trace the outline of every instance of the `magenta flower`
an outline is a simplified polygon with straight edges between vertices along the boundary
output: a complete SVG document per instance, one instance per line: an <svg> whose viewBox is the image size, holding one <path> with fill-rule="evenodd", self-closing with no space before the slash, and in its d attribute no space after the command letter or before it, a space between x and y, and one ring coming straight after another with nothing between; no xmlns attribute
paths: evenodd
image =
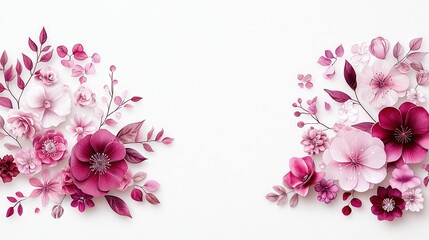
<svg viewBox="0 0 429 240"><path fill-rule="evenodd" d="M386 169L386 155L383 143L377 138L372 137L369 133L355 129L350 130L341 130L332 141L330 149L326 150L323 156L323 161L326 165L326 169L327 177L335 180L339 180L339 185L343 190L348 191L354 190L360 192L364 192L371 188L375 184L379 183L384 180L387 174Z"/></svg>
<svg viewBox="0 0 429 240"><path fill-rule="evenodd" d="M72 176L75 178L75 185L85 193L94 196L102 196L111 190L117 188L122 181L127 171L128 166L124 159L126 154L124 145L118 141L116 137L107 130L101 129L91 135L88 135L81 140L77 142L72 151L70 163L71 171Z"/></svg>
<svg viewBox="0 0 429 240"><path fill-rule="evenodd" d="M328 147L329 149L329 139L324 131L311 127L302 135L302 139L301 144L304 145L304 150L307 154L312 155L318 154L324 152Z"/></svg>
<svg viewBox="0 0 429 240"><path fill-rule="evenodd" d="M15 178L19 173L19 171L12 155L6 155L1 159L0 157L0 178L2 179L3 183L11 182L14 176Z"/></svg>
<svg viewBox="0 0 429 240"><path fill-rule="evenodd" d="M41 160L42 163L50 167L55 166L57 162L65 158L68 154L67 147L67 141L64 137L62 133L53 129L50 129L45 131L43 135L39 134L33 140L33 146L36 152L36 157Z"/></svg>
<svg viewBox="0 0 429 240"><path fill-rule="evenodd" d="M26 139L30 139L34 137L36 133L38 133L41 129L40 122L37 116L32 113L27 113L20 110L10 110L8 113L8 117L7 121L10 125L12 134L17 137L23 137Z"/></svg>
<svg viewBox="0 0 429 240"><path fill-rule="evenodd" d="M379 108L385 106L392 106L397 102L399 97L404 97L409 85L409 79L406 75L401 73L396 69L390 67L386 61L376 61L372 66L366 65L362 71L362 73L358 75L358 88L362 94L362 98L374 107Z"/></svg>
<svg viewBox="0 0 429 240"><path fill-rule="evenodd" d="M56 84L58 81L58 74L57 70L51 67L48 66L36 71L35 75L35 79L38 80L42 81L43 83L44 84L49 86L50 85Z"/></svg>
<svg viewBox="0 0 429 240"><path fill-rule="evenodd" d="M321 202L326 202L324 203L328 204L337 197L337 192L339 191L339 187L335 184L333 180L328 180L322 179L321 181L314 186L315 191L318 192L317 200Z"/></svg>
<svg viewBox="0 0 429 240"><path fill-rule="evenodd" d="M386 56L389 49L389 44L388 40L383 38L384 37L377 37L372 40L370 45L369 48L370 53L379 59L384 60Z"/></svg>
<svg viewBox="0 0 429 240"><path fill-rule="evenodd" d="M372 135L380 139L384 142L387 156L387 162L394 162L401 158L404 163L419 163L423 161L429 148L429 115L425 108L413 104L409 102L404 102L398 109L393 107L387 107L381 110L379 114L379 122L372 127Z"/></svg>
<svg viewBox="0 0 429 240"><path fill-rule="evenodd" d="M401 218L403 213L402 211L405 209L405 202L402 198L402 193L397 189L390 186L386 188L382 187L378 187L377 191L377 195L370 197L370 201L373 205L371 208L372 213L378 216L378 220L382 221L383 220L392 221L396 218Z"/></svg>
<svg viewBox="0 0 429 240"><path fill-rule="evenodd" d="M15 154L15 162L20 172L26 175L30 175L31 176L36 174L42 170L42 162L37 158L36 158L34 149L30 148L31 149L22 150Z"/></svg>
<svg viewBox="0 0 429 240"><path fill-rule="evenodd" d="M87 135L94 132L97 128L93 125L93 121L88 118L85 116L78 116L76 113L73 118L70 120L70 124L66 128L67 130L74 133L74 136L76 136L78 141L80 140Z"/></svg>
<svg viewBox="0 0 429 240"><path fill-rule="evenodd" d="M71 197L73 199L71 203L72 208L73 207L77 207L80 212L84 212L86 207L86 206L90 208L94 207L95 205L93 201L92 200L93 196L83 193L81 190L77 189L76 193L72 194Z"/></svg>
<svg viewBox="0 0 429 240"><path fill-rule="evenodd" d="M414 176L414 174L413 170L408 167L409 166L405 164L400 167L393 170L391 179L389 179L389 183L393 188L397 188L398 189L402 192L404 192L409 189L414 188L420 185L422 183L421 182L420 178Z"/></svg>
<svg viewBox="0 0 429 240"><path fill-rule="evenodd" d="M295 190L295 192L301 196L305 197L308 193L309 188L313 185L320 181L324 177L325 173L321 172L315 172L315 164L311 156L306 156L302 158L292 157L289 162L290 167L290 171L284 176L283 181L285 185Z"/></svg>
<svg viewBox="0 0 429 240"><path fill-rule="evenodd" d="M32 186L36 187L37 188L33 190L30 195L31 198L35 198L41 195L42 197L42 206L46 206L48 203L50 199L56 201L54 202L59 202L61 199L61 193L62 193L60 184L58 180L58 175L53 176L55 177L50 178L50 174L48 170L46 168L42 173L42 181L36 178L30 178L29 181Z"/></svg>

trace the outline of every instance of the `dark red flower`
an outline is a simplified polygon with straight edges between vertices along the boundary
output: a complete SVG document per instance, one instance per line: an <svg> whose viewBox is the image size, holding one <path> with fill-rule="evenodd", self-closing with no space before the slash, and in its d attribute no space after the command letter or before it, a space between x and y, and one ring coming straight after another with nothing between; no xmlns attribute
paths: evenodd
<svg viewBox="0 0 429 240"><path fill-rule="evenodd" d="M9 155L7 155L2 158L4 159L0 159L0 176L2 179L2 180L4 183L11 182L13 177L16 177L19 173L19 171L16 164L15 164L13 156Z"/></svg>
<svg viewBox="0 0 429 240"><path fill-rule="evenodd" d="M90 208L94 207L95 205L93 201L92 200L93 196L83 193L81 190L77 189L75 193L71 195L72 200L71 205L73 207L77 207L80 212L84 212L86 207L86 206Z"/></svg>
<svg viewBox="0 0 429 240"><path fill-rule="evenodd" d="M377 191L377 195L371 196L370 200L373 205L371 208L372 213L378 216L378 220L382 221L383 220L392 221L396 218L402 217L402 212L405 208L405 201L403 200L401 191L388 185L387 189L383 187L378 187Z"/></svg>

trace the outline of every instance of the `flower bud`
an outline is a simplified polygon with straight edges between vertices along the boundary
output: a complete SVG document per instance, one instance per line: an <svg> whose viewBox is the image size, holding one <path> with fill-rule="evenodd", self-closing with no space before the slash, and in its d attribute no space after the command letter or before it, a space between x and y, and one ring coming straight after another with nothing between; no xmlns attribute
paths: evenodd
<svg viewBox="0 0 429 240"><path fill-rule="evenodd" d="M63 215L64 211L63 207L60 205L54 205L52 209L51 215L56 219L60 218Z"/></svg>
<svg viewBox="0 0 429 240"><path fill-rule="evenodd" d="M384 60L389 49L389 44L388 40L383 38L384 37L377 37L372 40L370 45L369 48L370 53L376 57L376 58Z"/></svg>
<svg viewBox="0 0 429 240"><path fill-rule="evenodd" d="M298 127L300 128L304 127L305 123L301 121L300 120L297 124Z"/></svg>
<svg viewBox="0 0 429 240"><path fill-rule="evenodd" d="M299 111L295 111L294 114L295 117L300 117L301 113Z"/></svg>
<svg viewBox="0 0 429 240"><path fill-rule="evenodd" d="M416 80L419 86L420 85L424 85L422 86L428 85L429 81L429 73L425 70L420 70L416 75Z"/></svg>

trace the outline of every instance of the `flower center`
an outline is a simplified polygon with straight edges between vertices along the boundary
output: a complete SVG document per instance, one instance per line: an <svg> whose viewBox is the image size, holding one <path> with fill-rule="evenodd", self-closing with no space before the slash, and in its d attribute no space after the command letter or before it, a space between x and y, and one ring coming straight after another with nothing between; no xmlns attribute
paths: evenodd
<svg viewBox="0 0 429 240"><path fill-rule="evenodd" d="M302 180L304 182L306 182L308 180L309 176L308 174L304 176Z"/></svg>
<svg viewBox="0 0 429 240"><path fill-rule="evenodd" d="M393 198L385 198L382 203L382 207L384 211L389 212L393 211L395 207L395 202Z"/></svg>
<svg viewBox="0 0 429 240"><path fill-rule="evenodd" d="M91 171L95 172L96 173L104 174L111 165L110 162L110 158L104 153L97 153L95 154L94 154L90 157L91 165L90 167Z"/></svg>
<svg viewBox="0 0 429 240"><path fill-rule="evenodd" d="M392 81L390 76L384 76L384 74L380 72L377 72L371 80L370 84L374 87L372 88L383 88L390 85L391 81Z"/></svg>
<svg viewBox="0 0 429 240"><path fill-rule="evenodd" d="M76 127L76 129L75 129L78 134L84 133L83 132L83 128L81 127Z"/></svg>
<svg viewBox="0 0 429 240"><path fill-rule="evenodd" d="M50 108L51 104L50 101L46 100L44 103L44 108Z"/></svg>
<svg viewBox="0 0 429 240"><path fill-rule="evenodd" d="M54 141L55 140L49 139L45 141L42 146L42 152L47 155L52 155L50 154L56 153L57 149L56 144L58 144Z"/></svg>
<svg viewBox="0 0 429 240"><path fill-rule="evenodd" d="M412 134L411 128L410 128L407 126L401 126L401 127L396 129L394 133L394 136L397 141L398 142L402 144L407 143L411 140Z"/></svg>

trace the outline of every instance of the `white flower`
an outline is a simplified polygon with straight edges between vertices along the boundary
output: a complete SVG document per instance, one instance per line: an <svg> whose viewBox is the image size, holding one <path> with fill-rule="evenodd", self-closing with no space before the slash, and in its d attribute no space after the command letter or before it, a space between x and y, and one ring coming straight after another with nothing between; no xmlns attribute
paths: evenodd
<svg viewBox="0 0 429 240"><path fill-rule="evenodd" d="M424 199L422 195L421 190L420 188L416 188L403 193L403 198L405 201L406 205L405 210L408 210L414 212L419 212L422 208L423 210L423 203Z"/></svg>
<svg viewBox="0 0 429 240"><path fill-rule="evenodd" d="M416 89L414 88L413 88L408 91L407 92L406 96L409 101L415 104L422 103L426 101L423 94Z"/></svg>
<svg viewBox="0 0 429 240"><path fill-rule="evenodd" d="M345 121L354 122L357 120L358 116L358 110L355 106L355 104L353 101L349 100L345 102L338 111L338 115L340 120Z"/></svg>
<svg viewBox="0 0 429 240"><path fill-rule="evenodd" d="M359 66L360 64L364 65L368 64L369 60L370 60L370 56L368 52L368 47L366 43L361 43L363 44L355 44L353 45L351 50L354 55L351 59L352 64L355 66Z"/></svg>

